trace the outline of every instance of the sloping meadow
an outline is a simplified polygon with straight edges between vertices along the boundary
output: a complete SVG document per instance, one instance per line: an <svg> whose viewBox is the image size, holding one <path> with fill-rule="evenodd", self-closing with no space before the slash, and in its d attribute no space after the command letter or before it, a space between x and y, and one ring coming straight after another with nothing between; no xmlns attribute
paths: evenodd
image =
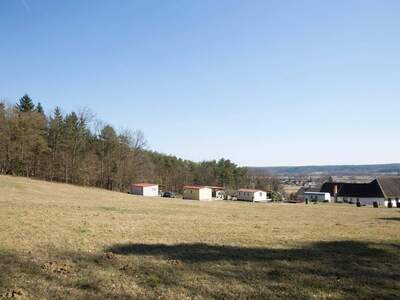
<svg viewBox="0 0 400 300"><path fill-rule="evenodd" d="M101 298L116 299L207 299L211 298L224 299L273 298L320 299L395 299L400 297L400 213L398 209L379 209L342 205L260 204L218 201L211 203L138 197L115 192L2 176L0 182L0 298L37 299L97 299Z"/></svg>

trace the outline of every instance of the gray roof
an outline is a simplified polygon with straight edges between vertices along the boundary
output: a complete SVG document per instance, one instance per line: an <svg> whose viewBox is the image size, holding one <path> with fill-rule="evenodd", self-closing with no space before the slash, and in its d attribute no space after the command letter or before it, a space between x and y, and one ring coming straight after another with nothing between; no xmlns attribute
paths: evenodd
<svg viewBox="0 0 400 300"><path fill-rule="evenodd" d="M375 179L374 181L373 181L369 183L343 183L339 191L338 192L337 196L344 197L349 197L372 198L380 198L384 197L384 195L381 188Z"/></svg>
<svg viewBox="0 0 400 300"><path fill-rule="evenodd" d="M392 198L399 197L400 199L400 176L384 176L386 177L381 177L377 178L377 180L381 188L381 189L385 196L385 198Z"/></svg>

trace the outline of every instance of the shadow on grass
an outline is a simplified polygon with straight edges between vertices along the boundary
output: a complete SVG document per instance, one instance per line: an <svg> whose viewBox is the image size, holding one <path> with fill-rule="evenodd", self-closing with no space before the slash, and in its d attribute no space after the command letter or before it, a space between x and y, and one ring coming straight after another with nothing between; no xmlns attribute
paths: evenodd
<svg viewBox="0 0 400 300"><path fill-rule="evenodd" d="M371 243L355 241L338 241L307 244L303 247L286 249L238 247L197 243L169 245L163 244L127 244L113 245L105 249L106 253L90 254L81 252L65 253L53 253L52 256L62 265L66 260L71 267L66 275L57 274L44 270L36 260L9 254L0 253L0 288L6 289L16 284L16 280L29 278L33 284L24 287L30 294L40 298L57 298L58 294L68 291L66 296L74 298L113 298L124 299L147 298L216 298L220 299L241 298L294 298L298 299L327 298L398 299L400 295L400 253L398 244L382 243ZM45 282L46 290L41 290L34 282Z"/></svg>
<svg viewBox="0 0 400 300"><path fill-rule="evenodd" d="M387 217L383 218L379 218L379 220L392 221L400 221L400 217Z"/></svg>
<svg viewBox="0 0 400 300"><path fill-rule="evenodd" d="M164 260L186 264L192 272L208 276L210 282L240 283L246 286L258 285L260 289L256 294L250 292L244 297L268 297L283 295L299 298L308 298L312 292L318 291L328 295L333 293L342 297L381 298L383 294L385 299L398 298L400 293L396 288L400 288L399 280L400 276L400 259L398 246L394 244L378 244L353 241L340 241L336 242L324 242L314 243L302 248L286 249L252 248L203 244L199 243L170 245L162 244L119 244L106 249L118 255L128 256L149 256ZM235 294L229 294L226 290L219 294L203 294L203 296L222 297L235 297ZM182 284L183 280L174 280Z"/></svg>
<svg viewBox="0 0 400 300"><path fill-rule="evenodd" d="M221 260L230 261L251 261L288 260L297 260L301 259L307 261L323 258L337 259L351 255L359 258L380 257L387 255L386 252L380 249L371 247L366 243L354 241L340 241L336 242L325 242L315 243L305 248L285 249L253 248L240 247L220 245L211 245L202 243L169 245L163 244L118 244L106 249L114 254L129 255L160 255L169 259L177 259L188 263L215 261Z"/></svg>

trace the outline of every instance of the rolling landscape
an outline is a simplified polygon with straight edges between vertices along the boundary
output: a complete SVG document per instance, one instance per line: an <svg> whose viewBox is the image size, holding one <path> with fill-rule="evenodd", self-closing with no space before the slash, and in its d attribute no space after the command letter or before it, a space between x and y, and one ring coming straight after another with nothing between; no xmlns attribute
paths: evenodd
<svg viewBox="0 0 400 300"><path fill-rule="evenodd" d="M259 174L274 175L311 175L315 174L326 175L363 175L376 176L384 174L389 174L400 175L400 163L394 163L392 164L379 164L357 165L337 165L315 166L299 166L257 167L249 167L249 171Z"/></svg>
<svg viewBox="0 0 400 300"><path fill-rule="evenodd" d="M400 300L400 83L400 0L344 0L278 0L191 0L102 0L9 0L0 2L0 165L0 300L253 300Z"/></svg>
<svg viewBox="0 0 400 300"><path fill-rule="evenodd" d="M0 297L22 299L228 299L278 299L285 298L308 299L397 299L400 286L400 237L398 233L400 218L399 210L395 210L325 204L313 205L295 204L254 204L221 201L207 202L143 197L103 190L8 176L0 176Z"/></svg>

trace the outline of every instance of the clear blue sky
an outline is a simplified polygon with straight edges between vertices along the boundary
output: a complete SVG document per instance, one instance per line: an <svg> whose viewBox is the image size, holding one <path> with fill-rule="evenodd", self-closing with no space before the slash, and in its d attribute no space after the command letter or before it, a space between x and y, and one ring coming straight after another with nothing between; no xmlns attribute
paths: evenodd
<svg viewBox="0 0 400 300"><path fill-rule="evenodd" d="M241 165L263 166L268 165L342 164L400 162L400 1L369 0L293 1L176 0L106 1L2 0L0 4L0 98L13 102L25 93L43 104L47 112L58 104L66 112L84 107L90 108L98 118L119 128L139 129L143 131L152 149L197 161L225 157Z"/></svg>

